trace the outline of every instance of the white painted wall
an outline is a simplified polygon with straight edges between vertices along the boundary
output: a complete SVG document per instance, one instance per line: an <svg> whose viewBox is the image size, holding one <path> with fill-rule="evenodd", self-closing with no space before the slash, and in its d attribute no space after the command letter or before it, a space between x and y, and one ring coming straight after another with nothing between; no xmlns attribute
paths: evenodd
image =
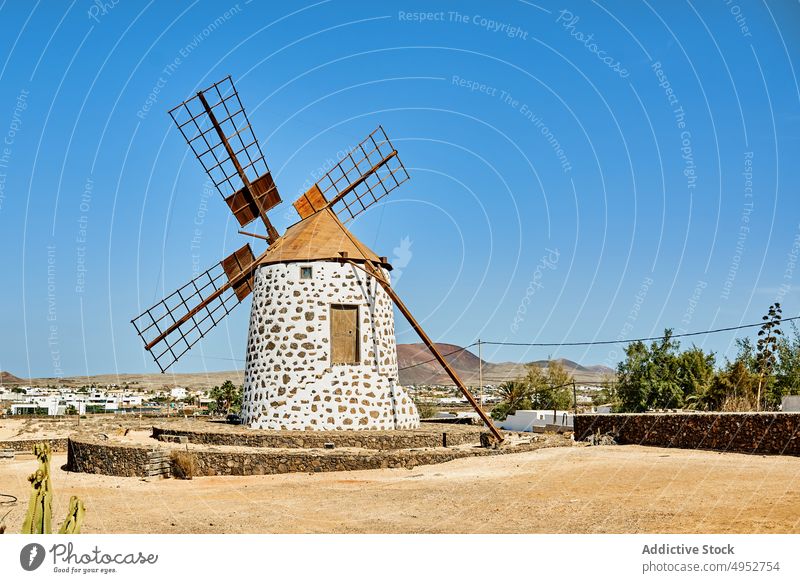
<svg viewBox="0 0 800 583"><path fill-rule="evenodd" d="M174 399L181 399L186 398L187 394L187 389L182 387L174 387L170 389L170 396Z"/></svg>
<svg viewBox="0 0 800 583"><path fill-rule="evenodd" d="M568 428L573 428L573 413L568 411L556 411L554 416L554 410L518 410L513 414L508 416L500 425L502 429L510 431L533 431L533 427L544 427L549 424L562 426Z"/></svg>
<svg viewBox="0 0 800 583"><path fill-rule="evenodd" d="M782 405L781 410L784 412L800 412L800 395L787 395L782 397Z"/></svg>

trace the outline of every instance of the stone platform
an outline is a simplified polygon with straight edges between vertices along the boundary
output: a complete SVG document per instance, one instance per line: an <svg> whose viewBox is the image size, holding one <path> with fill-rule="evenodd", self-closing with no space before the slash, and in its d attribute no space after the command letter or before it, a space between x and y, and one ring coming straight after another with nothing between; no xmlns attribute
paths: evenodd
<svg viewBox="0 0 800 583"><path fill-rule="evenodd" d="M318 472L389 468L410 468L420 465L440 463L465 457L500 455L534 450L541 448L573 445L571 439L557 435L506 434L506 442L498 448L480 447L481 434L487 434L483 428L472 426L447 426L423 423L421 429L382 431L284 431L252 430L245 427L211 423L201 424L188 422L153 427L151 439L126 440L124 436L101 440L91 435L74 435L69 438L67 468L71 471L120 476L152 477L156 475L169 475L169 464L164 467L163 460L180 452L194 460L195 476L276 474L295 472ZM165 471L154 472L156 467Z"/></svg>
<svg viewBox="0 0 800 583"><path fill-rule="evenodd" d="M380 430L280 431L250 429L245 426L220 423L206 423L204 427L198 427L197 423L178 423L153 426L153 438L163 441L172 441L169 436L186 437L189 443L197 444L273 448L325 448L328 443L337 448L347 447L374 450L388 450L441 447L480 443L480 434L487 432L482 427L466 425L445 425L423 422L418 429L402 430Z"/></svg>

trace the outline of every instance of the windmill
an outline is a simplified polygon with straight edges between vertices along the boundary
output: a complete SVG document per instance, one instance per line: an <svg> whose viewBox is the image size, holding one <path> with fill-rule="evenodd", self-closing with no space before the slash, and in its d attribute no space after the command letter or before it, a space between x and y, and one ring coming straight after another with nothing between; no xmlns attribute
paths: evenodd
<svg viewBox="0 0 800 583"><path fill-rule="evenodd" d="M256 257L248 243L132 320L137 332L162 372L174 364L241 302L253 294L247 344L242 414L243 421L251 427L271 429L394 429L418 427L419 421L415 406L398 382L393 305L403 314L499 442L503 438L390 285L388 260L373 253L344 226L410 178L396 150L380 125L292 204L301 219L280 235L266 214L282 200L230 75L197 94L168 112L242 228L259 219L264 224L266 235L239 230L243 234L264 241L268 247Z"/></svg>

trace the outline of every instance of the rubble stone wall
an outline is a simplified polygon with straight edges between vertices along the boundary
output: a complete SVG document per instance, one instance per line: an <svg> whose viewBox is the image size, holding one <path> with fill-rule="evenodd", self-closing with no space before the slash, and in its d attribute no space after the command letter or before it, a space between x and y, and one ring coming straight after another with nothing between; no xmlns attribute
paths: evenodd
<svg viewBox="0 0 800 583"><path fill-rule="evenodd" d="M245 423L254 428L277 430L408 429L418 427L419 419L414 403L398 383L397 357L392 302L388 295L372 278L351 265L328 261L304 262L260 266L255 275L246 359L242 414ZM358 305L360 359L358 364L331 364L330 312L332 304ZM311 267L311 279L300 279L302 267Z"/></svg>
<svg viewBox="0 0 800 583"><path fill-rule="evenodd" d="M694 449L702 449L760 454L800 455L800 413L769 412L765 413L682 413L646 414L580 414L575 417L575 440L582 440L596 433L613 435L618 443Z"/></svg>
<svg viewBox="0 0 800 583"><path fill-rule="evenodd" d="M70 437L67 449L68 454L67 463L68 471L119 476L138 477L145 476L151 448L102 441L91 438Z"/></svg>
<svg viewBox="0 0 800 583"><path fill-rule="evenodd" d="M33 446L38 443L44 442L49 443L52 452L62 452L66 450L67 446L67 438L51 438L49 439L33 439L0 441L0 450L11 450L20 453L33 453Z"/></svg>
<svg viewBox="0 0 800 583"><path fill-rule="evenodd" d="M572 443L561 436L536 436L532 442L494 449L476 447L464 448L413 449L392 451L299 449L295 451L290 450L250 449L242 448L238 451L225 451L195 447L179 449L188 452L195 458L198 476L225 475L258 475L305 472L345 471L386 468L410 468L420 465L436 464L467 457L486 456L525 452L543 448L565 446ZM114 443L81 436L69 438L68 470L73 471L120 476L145 476L152 448ZM167 447L156 450L164 452L176 451Z"/></svg>
<svg viewBox="0 0 800 583"><path fill-rule="evenodd" d="M510 451L483 449L477 447L472 449L434 450L363 451L359 452L350 451L330 452L303 450L289 454L285 452L244 452L231 454L227 452L203 451L195 452L199 475L207 476L218 475L253 475L276 474L296 472L317 472L344 471L387 468L411 468L421 465L430 465L467 457L494 455L501 453L514 453ZM529 451L537 448L527 445L517 446L515 452Z"/></svg>
<svg viewBox="0 0 800 583"><path fill-rule="evenodd" d="M376 450L386 450L450 446L479 443L482 428L467 426L452 426L428 427L418 430L375 431L263 431L246 429L238 431L206 431L170 426L153 426L151 435L157 439L160 435L171 436L186 436L190 444L283 448L323 448L326 443L332 443L336 447L346 447Z"/></svg>

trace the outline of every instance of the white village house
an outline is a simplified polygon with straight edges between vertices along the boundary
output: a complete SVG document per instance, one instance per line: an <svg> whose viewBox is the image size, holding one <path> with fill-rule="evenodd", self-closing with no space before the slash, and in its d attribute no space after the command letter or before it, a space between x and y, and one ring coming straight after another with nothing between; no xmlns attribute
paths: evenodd
<svg viewBox="0 0 800 583"><path fill-rule="evenodd" d="M183 387L174 387L170 389L170 398L177 400L183 399L187 397L187 389Z"/></svg>
<svg viewBox="0 0 800 583"><path fill-rule="evenodd" d="M510 431L525 432L563 429L561 430L572 430L574 417L573 412L560 410L551 410L518 410L513 414L508 416L500 425L502 429Z"/></svg>

